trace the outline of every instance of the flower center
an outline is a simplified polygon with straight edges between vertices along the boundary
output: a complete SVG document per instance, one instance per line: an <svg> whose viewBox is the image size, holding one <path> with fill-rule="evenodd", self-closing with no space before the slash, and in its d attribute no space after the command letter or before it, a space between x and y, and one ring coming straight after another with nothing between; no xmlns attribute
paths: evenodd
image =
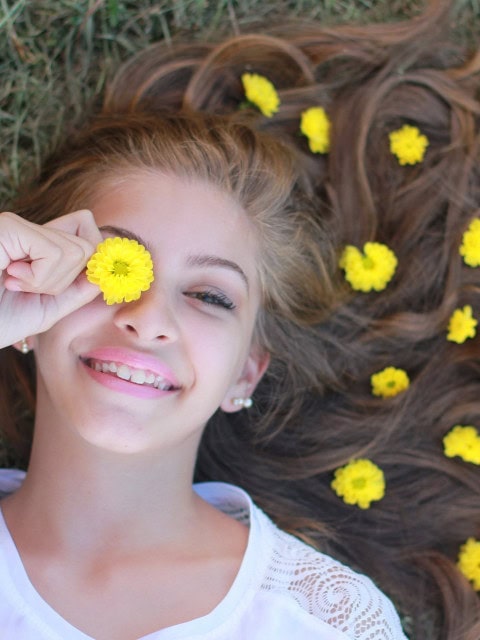
<svg viewBox="0 0 480 640"><path fill-rule="evenodd" d="M357 478L355 478L352 480L352 484L355 489L364 489L366 485L366 481L365 478L361 477Z"/></svg>
<svg viewBox="0 0 480 640"><path fill-rule="evenodd" d="M125 276L129 274L129 266L126 262L118 260L117 260L113 262L113 267L112 271L113 275Z"/></svg>
<svg viewBox="0 0 480 640"><path fill-rule="evenodd" d="M364 256L363 259L363 265L365 269L372 269L375 267L375 263L374 262L370 257L366 256Z"/></svg>

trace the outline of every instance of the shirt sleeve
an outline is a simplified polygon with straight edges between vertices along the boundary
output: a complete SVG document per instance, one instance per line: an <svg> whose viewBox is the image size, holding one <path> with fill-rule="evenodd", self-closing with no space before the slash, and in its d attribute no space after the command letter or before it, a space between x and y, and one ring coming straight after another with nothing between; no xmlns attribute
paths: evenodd
<svg viewBox="0 0 480 640"><path fill-rule="evenodd" d="M0 471L0 499L13 492L17 490L21 485L25 477L25 472L17 469L5 469L1 468Z"/></svg>

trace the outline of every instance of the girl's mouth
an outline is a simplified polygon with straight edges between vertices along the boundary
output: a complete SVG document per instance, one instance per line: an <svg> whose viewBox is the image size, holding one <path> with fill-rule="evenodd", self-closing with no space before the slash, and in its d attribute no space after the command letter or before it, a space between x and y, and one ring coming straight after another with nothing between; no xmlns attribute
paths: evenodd
<svg viewBox="0 0 480 640"><path fill-rule="evenodd" d="M128 382L141 386L152 387L164 391L171 391L177 389L166 379L148 370L130 367L123 363L103 361L91 358L81 358L82 362L87 366L95 371L119 378Z"/></svg>

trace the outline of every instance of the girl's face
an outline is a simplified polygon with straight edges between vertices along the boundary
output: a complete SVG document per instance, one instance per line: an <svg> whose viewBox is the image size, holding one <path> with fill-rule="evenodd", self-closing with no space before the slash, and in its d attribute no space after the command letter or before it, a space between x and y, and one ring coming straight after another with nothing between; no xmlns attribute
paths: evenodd
<svg viewBox="0 0 480 640"><path fill-rule="evenodd" d="M104 236L132 234L149 248L153 259L155 280L138 301L107 306L100 294L94 301L63 319L47 332L36 336L34 344L37 367L37 429L40 423L69 430L95 446L118 452L136 452L169 449L181 443L197 444L206 421L220 405L226 411L237 410L232 398L249 396L267 366L268 357L251 342L260 299L259 283L257 273L258 247L254 230L244 211L227 195L204 183L188 181L154 172L140 172L103 184L93 201L92 208L96 221ZM149 385L153 374L160 383L160 389ZM97 371L103 364L118 371Z"/></svg>

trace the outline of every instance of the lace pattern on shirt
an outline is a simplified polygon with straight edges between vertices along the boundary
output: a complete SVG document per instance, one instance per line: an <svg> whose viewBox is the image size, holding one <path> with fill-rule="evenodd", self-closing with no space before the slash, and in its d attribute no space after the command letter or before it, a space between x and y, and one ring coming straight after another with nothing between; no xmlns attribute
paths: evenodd
<svg viewBox="0 0 480 640"><path fill-rule="evenodd" d="M326 622L355 640L397 640L404 637L399 627L397 614L390 602L367 577L356 573L340 563L301 543L295 538L275 528L273 535L276 539L270 565L262 586L265 590L288 592L304 610Z"/></svg>
<svg viewBox="0 0 480 640"><path fill-rule="evenodd" d="M260 589L289 596L295 600L299 606L310 614L322 620L354 640L403 640L405 637L399 625L398 616L392 604L368 577L355 572L344 565L306 545L293 536L281 531L269 520L272 530L273 542L271 559ZM249 522L249 511L236 504L222 503L222 510L248 526Z"/></svg>

